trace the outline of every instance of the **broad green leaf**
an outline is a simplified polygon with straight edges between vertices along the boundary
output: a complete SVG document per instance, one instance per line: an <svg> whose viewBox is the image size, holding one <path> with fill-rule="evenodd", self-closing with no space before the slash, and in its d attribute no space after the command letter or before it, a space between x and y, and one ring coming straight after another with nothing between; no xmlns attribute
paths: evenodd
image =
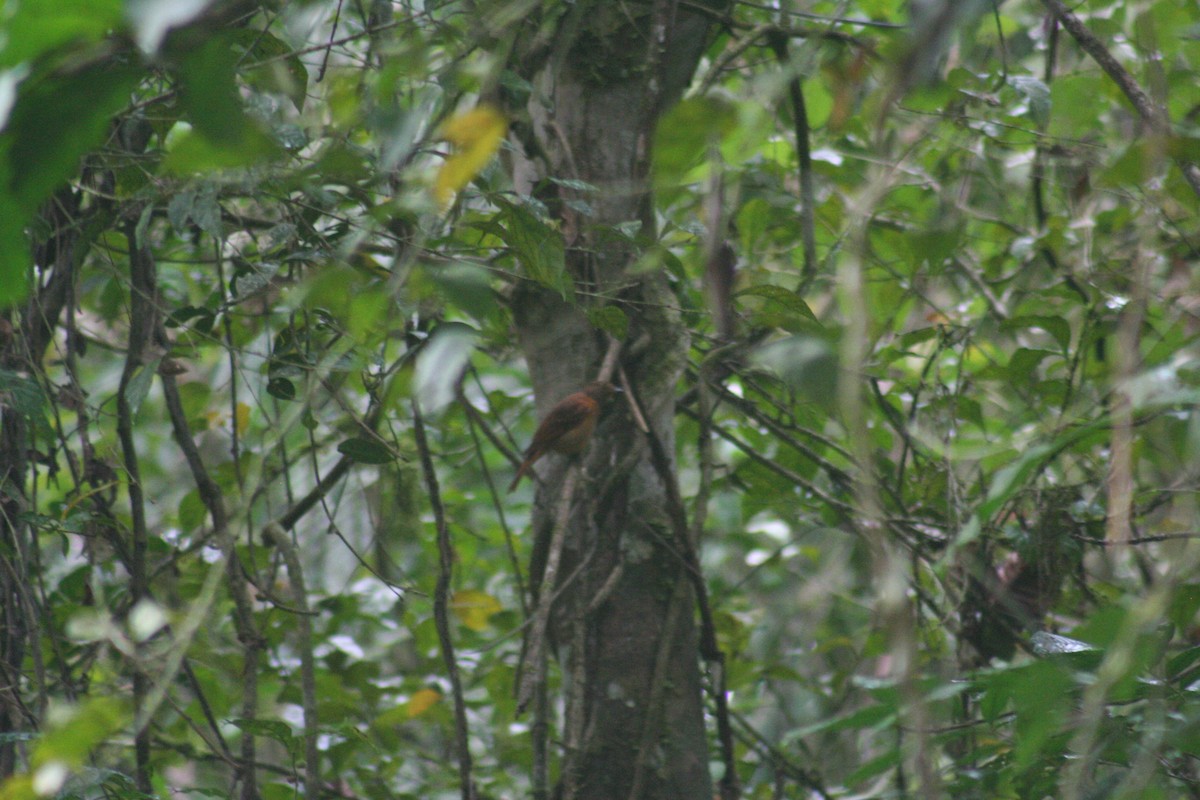
<svg viewBox="0 0 1200 800"><path fill-rule="evenodd" d="M25 299L28 292L32 266L29 244L23 228L27 216L7 190L9 172L4 154L5 149L0 139L0 311L11 307Z"/></svg>
<svg viewBox="0 0 1200 800"><path fill-rule="evenodd" d="M497 307L495 294L491 284L491 278L487 270L477 265L463 262L456 262L447 264L425 265L423 272L437 288L446 301L478 320L483 320L493 315Z"/></svg>
<svg viewBox="0 0 1200 800"><path fill-rule="evenodd" d="M807 335L797 335L769 343L757 349L752 358L753 363L771 370L808 400L822 404L832 403L838 392L839 371L837 355L825 339Z"/></svg>
<svg viewBox="0 0 1200 800"><path fill-rule="evenodd" d="M286 94L298 111L303 111L308 91L308 72L296 49L268 31L246 28L234 32L235 40L240 47L249 49L247 54L254 67L246 72L246 78L251 84L270 91L277 91Z"/></svg>
<svg viewBox="0 0 1200 800"><path fill-rule="evenodd" d="M21 0L9 3L7 18L3 19L3 36L0 40L0 68L31 61L64 45L98 41L107 35L120 23L122 8L121 0Z"/></svg>
<svg viewBox="0 0 1200 800"><path fill-rule="evenodd" d="M35 768L53 762L60 762L71 768L81 767L89 755L125 725L130 720L126 704L115 698L102 696L87 699L61 713L56 724L39 739L33 751L31 761Z"/></svg>
<svg viewBox="0 0 1200 800"><path fill-rule="evenodd" d="M384 464L392 462L395 458L390 449L381 442L375 440L356 437L344 440L338 444L337 450L357 463L370 464Z"/></svg>
<svg viewBox="0 0 1200 800"><path fill-rule="evenodd" d="M12 201L28 215L45 199L77 172L79 160L84 153L102 142L110 127L112 116L129 103L131 93L141 77L141 72L132 66L107 64L61 75L32 77L23 84L6 129L0 135L0 153L8 156Z"/></svg>
<svg viewBox="0 0 1200 800"><path fill-rule="evenodd" d="M565 258L565 246L560 232L553 228L522 206L500 200L497 204L502 210L498 217L502 227L499 233L503 240L511 249L526 276L539 283L560 292L565 298L570 296L572 283L566 273Z"/></svg>
<svg viewBox="0 0 1200 800"><path fill-rule="evenodd" d="M687 99L677 104L663 116L656 129L653 156L653 170L656 184L663 187L673 186L683 181L688 172L700 163L723 137L732 131L737 122L736 108L730 103L717 97L697 97Z"/></svg>
<svg viewBox="0 0 1200 800"><path fill-rule="evenodd" d="M593 326L608 333L618 340L624 340L628 332L629 322L628 315L622 310L615 306L605 306L601 307L588 309L588 317Z"/></svg>
<svg viewBox="0 0 1200 800"><path fill-rule="evenodd" d="M1051 335L1059 347L1061 352L1065 353L1069 351L1071 339L1071 331L1069 322L1061 317L1045 315L1026 315L1011 318L1001 323L1001 330L1012 331L1030 329L1036 331L1040 329Z"/></svg>
<svg viewBox="0 0 1200 800"><path fill-rule="evenodd" d="M159 358L139 368L125 387L125 398L130 408L131 414L136 416L151 387L159 365L163 359Z"/></svg>
<svg viewBox="0 0 1200 800"><path fill-rule="evenodd" d="M1031 76L1021 75L1016 75L1009 78L1009 82L1021 95L1025 97L1028 104L1030 117L1037 125L1042 126L1048 122L1050 116L1051 104L1050 89L1044 82Z"/></svg>
<svg viewBox="0 0 1200 800"><path fill-rule="evenodd" d="M262 718L253 719L235 718L232 723L247 734L270 739L283 745L292 757L299 757L303 752L303 739L294 734L290 725L284 722L277 720Z"/></svg>

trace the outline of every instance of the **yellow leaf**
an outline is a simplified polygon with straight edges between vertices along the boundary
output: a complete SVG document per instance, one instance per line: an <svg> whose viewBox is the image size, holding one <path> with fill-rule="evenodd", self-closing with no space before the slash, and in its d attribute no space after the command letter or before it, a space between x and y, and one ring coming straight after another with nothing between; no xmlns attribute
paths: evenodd
<svg viewBox="0 0 1200 800"><path fill-rule="evenodd" d="M461 189L482 170L497 150L506 132L507 124L502 114L492 107L483 105L454 117L447 121L440 130L441 136L455 146L455 153L444 162L435 179L434 194L439 204L445 208L452 196Z"/></svg>
<svg viewBox="0 0 1200 800"><path fill-rule="evenodd" d="M250 413L250 407L246 403L238 402L236 408L236 417L235 422L236 430L239 435L244 434L248 426Z"/></svg>
<svg viewBox="0 0 1200 800"><path fill-rule="evenodd" d="M501 604L493 597L486 593L474 590L464 590L454 594L451 601L451 609L464 625L472 630L481 631L487 628L490 617L502 610Z"/></svg>
<svg viewBox="0 0 1200 800"><path fill-rule="evenodd" d="M409 719L414 718L423 714L434 705L440 701L442 695L437 690L430 688L424 688L414 693L410 698L406 705L406 712Z"/></svg>

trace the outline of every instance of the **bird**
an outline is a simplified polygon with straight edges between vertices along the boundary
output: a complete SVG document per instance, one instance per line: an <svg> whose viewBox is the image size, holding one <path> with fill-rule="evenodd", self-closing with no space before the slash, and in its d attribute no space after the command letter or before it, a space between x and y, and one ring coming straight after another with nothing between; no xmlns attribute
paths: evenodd
<svg viewBox="0 0 1200 800"><path fill-rule="evenodd" d="M570 456L577 455L585 449L591 438L604 405L617 389L608 381L596 381L587 384L582 389L563 398L552 408L539 425L508 490L512 492L538 459L548 452L554 452Z"/></svg>

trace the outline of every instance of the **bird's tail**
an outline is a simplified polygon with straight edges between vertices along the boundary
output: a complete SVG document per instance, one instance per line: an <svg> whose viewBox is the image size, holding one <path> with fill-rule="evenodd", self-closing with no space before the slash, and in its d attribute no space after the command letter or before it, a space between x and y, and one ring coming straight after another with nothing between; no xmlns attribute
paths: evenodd
<svg viewBox="0 0 1200 800"><path fill-rule="evenodd" d="M521 480L527 473L532 463L531 459L526 458L520 465L514 478L507 490L510 493L515 490Z"/></svg>

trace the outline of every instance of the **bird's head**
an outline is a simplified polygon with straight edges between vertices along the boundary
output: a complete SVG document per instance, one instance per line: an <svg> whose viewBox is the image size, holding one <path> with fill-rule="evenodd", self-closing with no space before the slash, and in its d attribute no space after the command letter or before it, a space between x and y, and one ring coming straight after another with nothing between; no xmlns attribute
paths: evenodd
<svg viewBox="0 0 1200 800"><path fill-rule="evenodd" d="M581 391L602 405L611 398L614 393L622 392L621 389L606 381L594 381L584 386Z"/></svg>

